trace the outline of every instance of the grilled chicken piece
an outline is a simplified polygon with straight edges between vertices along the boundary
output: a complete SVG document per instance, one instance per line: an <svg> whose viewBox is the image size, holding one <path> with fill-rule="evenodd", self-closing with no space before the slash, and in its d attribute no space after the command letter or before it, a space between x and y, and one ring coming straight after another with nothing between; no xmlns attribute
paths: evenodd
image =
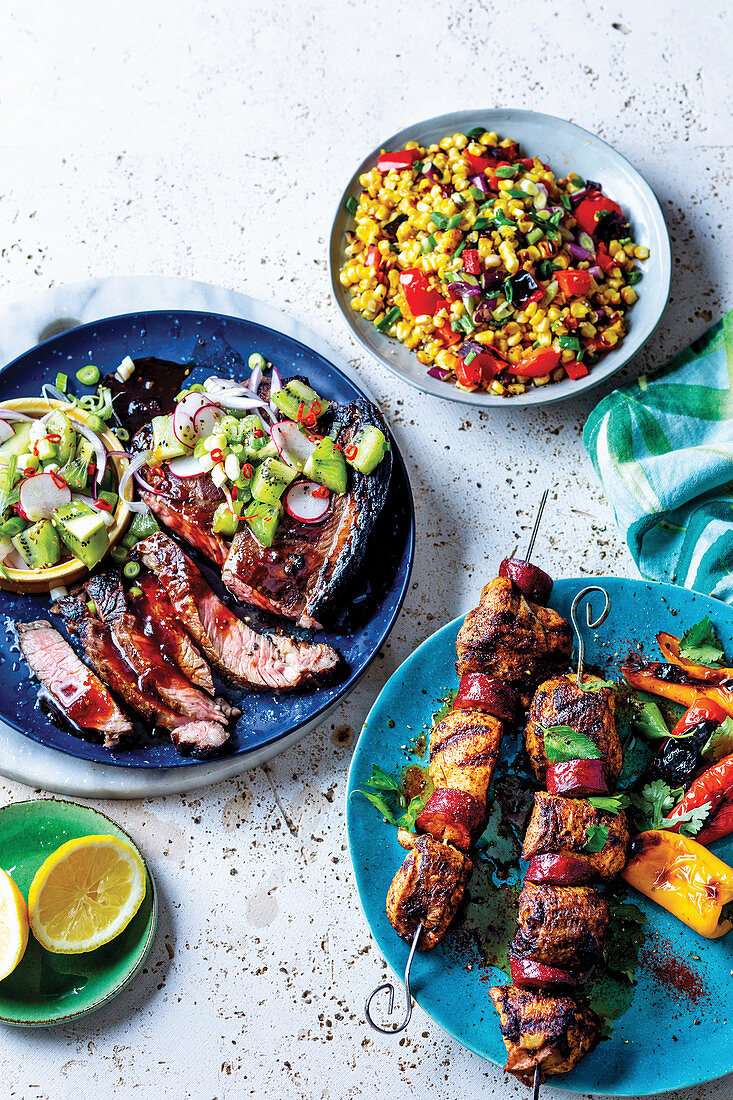
<svg viewBox="0 0 733 1100"><path fill-rule="evenodd" d="M136 584L141 594L133 598L128 591L128 596L143 627L144 633L154 639L163 653L175 662L190 682L210 694L214 695L214 686L210 668L182 627L164 590L155 577L148 571L138 577Z"/></svg>
<svg viewBox="0 0 733 1100"><path fill-rule="evenodd" d="M411 942L418 924L422 921L423 929L418 942L418 949L426 951L435 947L444 936L460 905L472 868L471 859L450 845L437 842L431 836L409 834L401 837L401 844L409 843L411 850L393 879L387 896L386 911L391 924L404 941ZM409 842L407 836L414 836Z"/></svg>
<svg viewBox="0 0 733 1100"><path fill-rule="evenodd" d="M567 664L571 649L572 634L569 624L553 610L527 601L508 578L498 577L488 583L482 590L479 606L468 613L458 635L457 643L458 659L456 666L459 676L471 671L488 673L518 688L523 705L527 705L535 686L550 675L559 673Z"/></svg>
<svg viewBox="0 0 733 1100"><path fill-rule="evenodd" d="M293 690L322 680L336 669L341 658L329 645L299 643L285 634L259 635L238 618L217 598L198 569L176 544L161 531L136 544L133 552L159 579L184 627L212 665L241 686L254 690Z"/></svg>
<svg viewBox="0 0 733 1100"><path fill-rule="evenodd" d="M177 478L166 465L153 468L146 466L139 472L154 492L140 488L140 495L161 522L219 566L223 566L227 556L228 546L220 536L213 533L212 527L214 513L219 504L226 500L222 490L215 485L209 474L186 478ZM133 438L130 449L134 452L152 449L153 438L152 425L146 424Z"/></svg>
<svg viewBox="0 0 733 1100"><path fill-rule="evenodd" d="M330 510L325 520L317 524L301 523L286 513L281 518L273 546L264 548L246 525L235 536L222 573L223 581L236 597L244 602L297 621L302 626L317 628L338 601L363 559L371 532L385 502L391 477L392 455L389 451L372 474L364 475L349 467L349 482L346 494L332 496ZM353 441L364 424L373 424L389 436L387 425L378 409L371 402L361 399L345 405L333 405L319 421L318 432L324 434L338 428L337 440L343 448Z"/></svg>
<svg viewBox="0 0 733 1100"><path fill-rule="evenodd" d="M541 1082L549 1076L567 1073L595 1048L601 1036L600 1020L585 1002L566 995L556 996L539 992L521 990L511 985L491 987L489 992L499 1017L502 1036L508 1053L506 1069L528 1087L533 1085L535 1067L539 1065Z"/></svg>
<svg viewBox="0 0 733 1100"><path fill-rule="evenodd" d="M123 736L132 732L132 724L117 705L99 678L83 664L69 644L48 622L42 620L16 624L20 648L31 669L65 715L79 727L104 733L104 747L114 748Z"/></svg>
<svg viewBox="0 0 733 1100"><path fill-rule="evenodd" d="M136 674L139 687L144 691L156 695L173 710L195 721L204 721L226 724L226 716L216 702L189 683L176 666L168 661L153 639L144 634L137 620L129 611L119 574L113 570L93 576L84 586L88 595L95 603L98 616L109 626L116 645Z"/></svg>
<svg viewBox="0 0 733 1100"><path fill-rule="evenodd" d="M529 710L526 731L526 747L537 779L544 784L548 763L544 747L544 734L539 727L565 725L587 736L600 750L611 789L615 784L622 769L623 759L621 742L615 726L615 693L611 688L603 687L596 691L582 690L578 687L576 675L564 675L546 681L538 687ZM583 683L598 682L598 677L586 676Z"/></svg>
<svg viewBox="0 0 733 1100"><path fill-rule="evenodd" d="M593 887L541 885L526 882L519 899L518 929L509 949L510 956L517 958L530 958L545 965L565 970L579 978L591 968L603 950L608 930L609 914L607 903Z"/></svg>
<svg viewBox="0 0 733 1100"><path fill-rule="evenodd" d="M471 795L484 806L493 774L503 730L503 724L491 715L481 711L455 710L450 712L431 732L430 743L430 777L435 788L453 788Z"/></svg>
<svg viewBox="0 0 733 1100"><path fill-rule="evenodd" d="M596 809L587 799L572 799L537 791L534 800L534 806L524 841L522 857L528 859L535 855L558 853L571 853L587 862L602 880L612 879L624 867L629 836L625 813L614 814ZM600 824L608 830L606 842L599 852L588 853L582 850Z"/></svg>
<svg viewBox="0 0 733 1100"><path fill-rule="evenodd" d="M155 696L141 689L134 670L117 648L109 626L90 613L82 596L67 596L58 601L54 608L63 616L68 632L77 634L98 676L134 711L147 723L170 730L179 730L179 737L185 737L183 729L191 723L190 718L177 713ZM220 737L222 728L219 723L196 722L197 729L196 736L198 741L203 742L203 725L214 727L209 730L208 738L214 742Z"/></svg>

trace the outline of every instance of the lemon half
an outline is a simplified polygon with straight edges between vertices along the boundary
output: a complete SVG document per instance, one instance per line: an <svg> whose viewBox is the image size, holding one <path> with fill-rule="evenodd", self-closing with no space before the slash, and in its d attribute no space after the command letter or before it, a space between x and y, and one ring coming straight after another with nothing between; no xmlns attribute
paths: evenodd
<svg viewBox="0 0 733 1100"><path fill-rule="evenodd" d="M28 912L25 900L15 882L4 870L0 869L0 980L4 979L14 970L21 960L26 948L29 931Z"/></svg>
<svg viewBox="0 0 733 1100"><path fill-rule="evenodd" d="M91 951L111 941L127 927L141 905L146 893L146 871L140 856L129 844L112 835L93 835L68 841L47 858L35 875L28 896L30 923L34 935L44 948L55 953L71 954Z"/></svg>

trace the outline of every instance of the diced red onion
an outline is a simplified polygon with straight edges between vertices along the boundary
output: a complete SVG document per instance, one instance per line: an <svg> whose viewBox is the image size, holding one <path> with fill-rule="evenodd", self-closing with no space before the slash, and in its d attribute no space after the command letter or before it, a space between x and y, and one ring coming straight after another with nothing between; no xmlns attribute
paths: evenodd
<svg viewBox="0 0 733 1100"><path fill-rule="evenodd" d="M574 258L578 260L588 260L594 258L594 253L571 241L569 241L566 246Z"/></svg>
<svg viewBox="0 0 733 1100"><path fill-rule="evenodd" d="M456 281L448 284L448 290L452 293L464 297L481 296L481 290L479 286L460 281Z"/></svg>
<svg viewBox="0 0 733 1100"><path fill-rule="evenodd" d="M434 366L428 369L427 374L436 379L445 382L449 381L453 376L451 371L435 366Z"/></svg>
<svg viewBox="0 0 733 1100"><path fill-rule="evenodd" d="M603 273L600 267L595 264L588 269L589 273L594 277L592 278L598 279L603 277Z"/></svg>
<svg viewBox="0 0 733 1100"><path fill-rule="evenodd" d="M124 450L111 450L107 452L108 456L113 457L120 457L131 458L131 453Z"/></svg>
<svg viewBox="0 0 733 1100"><path fill-rule="evenodd" d="M587 189L583 187L583 189L570 195L570 200L573 205L577 205L585 198L587 193Z"/></svg>
<svg viewBox="0 0 733 1100"><path fill-rule="evenodd" d="M487 181L484 175L476 175L470 178L470 181L473 186L480 190L485 194L487 194L489 189Z"/></svg>

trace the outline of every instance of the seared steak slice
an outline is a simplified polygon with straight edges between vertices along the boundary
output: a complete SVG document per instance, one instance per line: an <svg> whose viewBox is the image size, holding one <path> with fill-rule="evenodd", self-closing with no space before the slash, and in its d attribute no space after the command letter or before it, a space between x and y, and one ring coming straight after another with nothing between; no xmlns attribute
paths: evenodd
<svg viewBox="0 0 733 1100"><path fill-rule="evenodd" d="M177 667L168 661L153 639L144 634L136 618L129 612L119 574L115 570L96 575L86 582L85 589L95 604L99 616L109 627L119 650L135 672L139 686L145 692L156 695L174 711L196 721L226 722L226 717L216 702L189 683Z"/></svg>
<svg viewBox="0 0 733 1100"><path fill-rule="evenodd" d="M183 755L207 756L219 750L228 740L228 733L220 724L204 721L195 721L172 731L171 738L175 748Z"/></svg>
<svg viewBox="0 0 733 1100"><path fill-rule="evenodd" d="M159 579L186 629L210 662L237 683L253 690L292 690L323 678L335 669L339 661L339 655L328 645L301 643L283 634L259 635L238 618L218 599L194 564L170 538L161 531L136 544L133 552Z"/></svg>
<svg viewBox="0 0 733 1100"><path fill-rule="evenodd" d="M363 559L370 533L386 499L391 474L392 454L388 453L373 473L365 476L349 467L348 491L342 496L332 495L331 508L325 520L317 524L302 523L285 513L281 519L273 546L264 548L246 525L235 536L223 569L223 581L237 598L247 603L297 621L302 626L317 627L341 595ZM338 431L338 442L346 448L365 424L374 424L388 436L387 426L379 410L368 401L360 399L347 405L334 406L319 422L318 432Z"/></svg>
<svg viewBox="0 0 733 1100"><path fill-rule="evenodd" d="M188 680L211 695L214 695L214 684L209 666L194 645L177 618L165 591L151 573L143 573L136 582L142 595L132 596L128 591L128 597L143 627L144 633L156 641L161 651L177 664Z"/></svg>
<svg viewBox="0 0 733 1100"><path fill-rule="evenodd" d="M152 469L146 466L139 472L145 481L154 491L150 492L140 487L140 495L159 519L189 544L193 546L217 565L222 566L227 556L228 546L220 536L214 534L212 530L214 511L226 498L207 473L193 478L177 478L166 465ZM135 436L131 445L133 451L142 451L152 447L152 425L145 425Z"/></svg>
<svg viewBox="0 0 733 1100"><path fill-rule="evenodd" d="M79 727L104 733L104 747L111 748L117 745L122 737L132 731L132 724L119 708L99 678L85 666L65 639L45 620L17 624L16 628L21 651L32 670L66 716Z"/></svg>

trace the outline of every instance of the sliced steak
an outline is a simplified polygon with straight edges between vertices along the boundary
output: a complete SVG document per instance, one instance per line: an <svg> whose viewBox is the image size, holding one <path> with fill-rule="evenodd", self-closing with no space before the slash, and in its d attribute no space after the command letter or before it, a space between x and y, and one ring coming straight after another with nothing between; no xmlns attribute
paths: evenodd
<svg viewBox="0 0 733 1100"><path fill-rule="evenodd" d="M15 624L22 653L34 673L65 715L77 726L104 734L104 746L114 748L123 736L132 732L132 724L119 708L100 679L83 664L69 644L50 623L44 620Z"/></svg>
<svg viewBox="0 0 733 1100"><path fill-rule="evenodd" d="M302 626L317 627L343 594L345 588L362 562L372 529L386 499L391 475L392 455L388 452L372 475L363 475L349 467L349 487L343 496L332 495L330 510L322 523L305 524L285 513L280 522L273 546L264 548L246 525L235 535L223 569L223 581L236 597L244 602L297 621ZM362 426L373 423L388 436L388 428L379 410L368 401L360 399L347 405L334 406L319 422L319 432L337 431L338 442L345 448L353 440Z"/></svg>
<svg viewBox="0 0 733 1100"><path fill-rule="evenodd" d="M140 487L140 495L159 519L186 542L197 549L216 564L222 566L227 557L228 546L221 537L212 532L214 512L225 496L208 474L187 478L177 478L166 465L153 468L143 467L141 475L153 492ZM135 436L131 445L133 451L142 451L152 448L152 425L145 425Z"/></svg>
<svg viewBox="0 0 733 1100"><path fill-rule="evenodd" d="M220 724L203 721L196 721L180 727L172 731L171 736L175 748L183 755L208 756L218 751L228 740L228 733Z"/></svg>
<svg viewBox="0 0 733 1100"><path fill-rule="evenodd" d="M152 571L166 590L173 606L186 629L210 662L237 683L253 690L292 690L323 679L334 671L341 658L329 645L301 643L283 634L259 635L238 618L218 599L194 564L164 532L157 532L136 545L132 553Z"/></svg>
<svg viewBox="0 0 733 1100"><path fill-rule="evenodd" d="M161 651L176 663L189 681L209 694L214 695L214 686L210 668L191 640L178 619L165 591L151 572L145 572L137 580L136 584L140 592L140 596L132 596L128 591L128 597L143 627L144 633L156 641Z"/></svg>
<svg viewBox="0 0 733 1100"><path fill-rule="evenodd" d="M117 571L108 571L90 578L84 586L89 596L95 603L98 615L109 628L118 649L135 673L140 689L147 694L156 695L172 710L194 721L205 721L224 724L227 718L216 702L192 685L182 674L177 666L168 661L153 639L144 634L138 620L128 609L124 589Z"/></svg>

